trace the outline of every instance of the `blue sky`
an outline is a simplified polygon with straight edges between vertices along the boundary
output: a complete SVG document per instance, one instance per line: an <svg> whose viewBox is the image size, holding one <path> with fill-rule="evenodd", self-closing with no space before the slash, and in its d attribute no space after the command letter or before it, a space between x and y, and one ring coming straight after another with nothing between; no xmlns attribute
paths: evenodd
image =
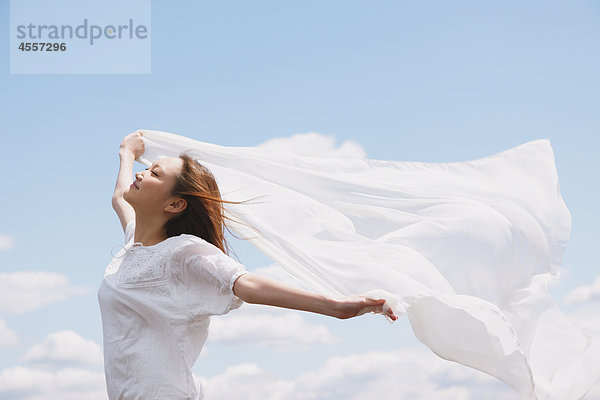
<svg viewBox="0 0 600 400"><path fill-rule="evenodd" d="M600 3L592 1L420 2L394 1L279 1L229 2L152 1L151 75L17 75L9 73L9 0L0 0L0 24L6 38L0 41L0 100L2 167L0 273L4 279L0 293L0 398L69 397L54 387L51 379L67 366L89 374L90 387L76 390L89 390L99 397L97 379L103 368L96 361L35 356L34 346L41 352L75 331L78 343L93 354L101 342L102 329L96 295L112 248L122 242L122 229L109 203L118 169L118 147L123 136L137 129L163 130L222 145L255 146L273 139L314 132L336 140L331 151L349 140L359 145L369 158L386 160L461 161L483 157L534 139L549 138L554 149L561 191L573 219L572 234L564 260L564 274L552 293L563 309L598 329L600 287L592 285L599 273L596 251L600 236L599 188L600 120ZM406 320L391 325L376 315L347 321L331 320L322 316L258 309L258 314L319 334L296 347L274 340L261 344L258 339L209 342L194 371L216 389L233 377L248 377L275 392L302 383L319 390L347 380L316 383L309 373L319 371L325 377L336 357L365 357L351 360L367 365L370 359L392 371L415 368L387 358L384 352L417 351L424 363L439 363L415 340ZM467 374L457 381L422 375L424 391L411 394L417 398L475 398L485 392L516 399L507 387L442 362L440 375ZM44 271L34 289L25 285L21 293L34 290L28 310L14 306L19 297L8 298L6 287L17 272ZM234 242L236 253L249 270L270 266L270 260L244 243ZM49 383L41 388L6 386L12 373L30 377L34 371L46 374ZM376 377L361 373L350 380L363 389L375 385ZM590 294L579 301L564 300L576 290ZM415 398L398 392L388 394L388 399ZM247 394L258 388L251 382L244 386Z"/></svg>

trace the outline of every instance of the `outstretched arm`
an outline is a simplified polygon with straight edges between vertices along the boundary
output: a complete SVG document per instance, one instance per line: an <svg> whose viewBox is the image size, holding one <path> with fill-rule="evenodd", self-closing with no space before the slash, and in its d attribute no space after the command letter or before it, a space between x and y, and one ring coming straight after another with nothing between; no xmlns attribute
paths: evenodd
<svg viewBox="0 0 600 400"><path fill-rule="evenodd" d="M128 135L122 140L119 151L120 162L120 166L116 183L112 199L112 206L118 216L124 231L128 223L136 217L133 209L124 199L122 195L126 192L133 181L133 166L135 159L144 153L144 146L141 132L135 132Z"/></svg>
<svg viewBox="0 0 600 400"><path fill-rule="evenodd" d="M306 311L313 312L342 319L352 318L365 309L381 313L384 300L374 300L359 296L347 296L336 299L326 296L306 291L256 274L247 273L242 275L235 281L233 289L236 296L248 303L261 304ZM397 320L397 316L390 310L387 315L393 320Z"/></svg>

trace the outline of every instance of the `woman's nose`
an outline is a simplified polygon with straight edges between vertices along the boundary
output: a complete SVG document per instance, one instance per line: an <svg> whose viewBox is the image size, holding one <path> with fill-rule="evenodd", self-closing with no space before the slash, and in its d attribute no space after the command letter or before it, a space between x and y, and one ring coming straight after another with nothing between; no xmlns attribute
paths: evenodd
<svg viewBox="0 0 600 400"><path fill-rule="evenodd" d="M139 180L143 177L142 176L141 172L137 172L135 175L135 177L138 181Z"/></svg>

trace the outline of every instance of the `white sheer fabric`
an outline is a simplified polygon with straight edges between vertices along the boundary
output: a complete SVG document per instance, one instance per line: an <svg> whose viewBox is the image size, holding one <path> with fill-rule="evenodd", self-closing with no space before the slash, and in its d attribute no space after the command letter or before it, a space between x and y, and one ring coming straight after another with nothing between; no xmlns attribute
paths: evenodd
<svg viewBox="0 0 600 400"><path fill-rule="evenodd" d="M261 197L242 205L227 205L230 216L258 229L258 233L241 224L230 224L230 228L250 242L309 288L330 295L366 294L374 298L385 298L397 314L407 314L416 337L439 356L485 372L507 383L528 399L579 399L600 375L600 345L597 338L588 336L571 324L548 294L547 283L558 275L571 227L571 216L560 194L553 152L548 139L535 140L475 161L432 163L313 157L255 147L226 147L194 140L165 132L142 130L146 149L139 161L148 165L162 157L171 157L187 151L211 170L216 177L224 199L238 201Z"/></svg>

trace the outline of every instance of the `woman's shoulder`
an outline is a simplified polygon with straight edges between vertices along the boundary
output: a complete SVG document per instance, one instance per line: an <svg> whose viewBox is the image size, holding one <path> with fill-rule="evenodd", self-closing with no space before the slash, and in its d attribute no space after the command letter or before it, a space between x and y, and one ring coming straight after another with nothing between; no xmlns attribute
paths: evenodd
<svg viewBox="0 0 600 400"><path fill-rule="evenodd" d="M216 251L221 252L221 250L216 246L202 238L196 235L183 233L177 236L173 241L173 256L200 255L204 254L206 255L215 253Z"/></svg>
<svg viewBox="0 0 600 400"><path fill-rule="evenodd" d="M185 233L183 233L177 236L179 243L191 244L208 245L213 245L202 238L196 235Z"/></svg>

